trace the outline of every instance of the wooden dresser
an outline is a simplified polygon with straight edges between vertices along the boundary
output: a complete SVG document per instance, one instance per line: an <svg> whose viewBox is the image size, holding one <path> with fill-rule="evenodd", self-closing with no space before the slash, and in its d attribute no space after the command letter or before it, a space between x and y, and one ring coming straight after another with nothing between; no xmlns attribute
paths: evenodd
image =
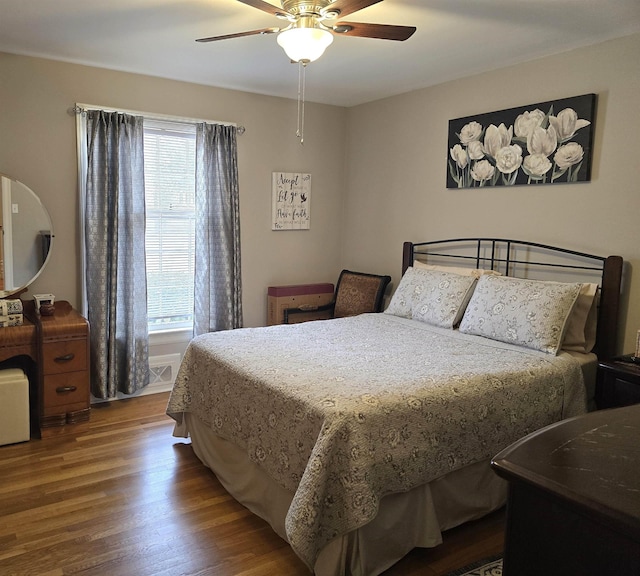
<svg viewBox="0 0 640 576"><path fill-rule="evenodd" d="M21 366L30 379L32 435L45 437L78 430L84 423L88 423L90 415L89 339L89 326L87 320L66 301L55 302L55 313L51 316L36 315L32 301L24 301L24 324L20 326L0 328L0 360L4 365Z"/></svg>
<svg viewBox="0 0 640 576"><path fill-rule="evenodd" d="M492 465L497 473L509 482L503 574L507 576L623 576L640 575L640 404L628 407L599 411L551 425L519 441L495 456Z"/></svg>
<svg viewBox="0 0 640 576"><path fill-rule="evenodd" d="M39 349L39 416L41 435L48 435L63 432L66 426L88 421L90 413L89 366L89 323L67 302L63 301L55 303L55 314L51 316L41 316L36 320L39 331L38 345Z"/></svg>

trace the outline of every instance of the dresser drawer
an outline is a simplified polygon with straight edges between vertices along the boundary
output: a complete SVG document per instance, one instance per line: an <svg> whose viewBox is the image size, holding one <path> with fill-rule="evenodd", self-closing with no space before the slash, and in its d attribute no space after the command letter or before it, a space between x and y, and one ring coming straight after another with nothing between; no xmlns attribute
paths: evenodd
<svg viewBox="0 0 640 576"><path fill-rule="evenodd" d="M43 371L44 375L55 374L84 370L88 370L87 359L87 340L69 340L65 341L44 344L42 348L43 352Z"/></svg>
<svg viewBox="0 0 640 576"><path fill-rule="evenodd" d="M62 374L49 375L45 377L43 389L44 395L43 401L46 408L45 412L51 412L51 408L59 408L63 406L82 405L87 408L89 404L89 394L88 371L82 371Z"/></svg>

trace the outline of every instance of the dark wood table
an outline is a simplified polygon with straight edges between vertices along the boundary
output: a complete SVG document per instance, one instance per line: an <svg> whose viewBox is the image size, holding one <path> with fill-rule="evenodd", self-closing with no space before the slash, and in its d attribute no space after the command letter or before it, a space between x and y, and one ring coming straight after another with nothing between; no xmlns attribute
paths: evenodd
<svg viewBox="0 0 640 576"><path fill-rule="evenodd" d="M499 453L492 461L493 469L509 482L503 575L508 576L622 576L640 574L640 405L599 411L557 423L526 437Z"/></svg>

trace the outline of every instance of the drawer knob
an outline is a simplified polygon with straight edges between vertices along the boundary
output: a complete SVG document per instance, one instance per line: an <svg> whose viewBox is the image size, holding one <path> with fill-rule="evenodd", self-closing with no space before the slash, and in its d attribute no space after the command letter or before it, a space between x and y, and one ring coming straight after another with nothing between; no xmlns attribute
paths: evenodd
<svg viewBox="0 0 640 576"><path fill-rule="evenodd" d="M70 353L65 355L57 357L53 360L56 362L66 362L70 361L74 359L75 355L74 353Z"/></svg>
<svg viewBox="0 0 640 576"><path fill-rule="evenodd" d="M59 393L73 392L77 390L77 386L62 386L56 388L56 392Z"/></svg>

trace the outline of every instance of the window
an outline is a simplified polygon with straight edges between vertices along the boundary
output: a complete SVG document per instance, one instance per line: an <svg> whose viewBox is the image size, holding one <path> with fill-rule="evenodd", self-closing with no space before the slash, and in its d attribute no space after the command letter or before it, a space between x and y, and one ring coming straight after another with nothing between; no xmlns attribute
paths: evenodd
<svg viewBox="0 0 640 576"><path fill-rule="evenodd" d="M144 119L144 157L146 212L146 253L148 322L150 332L170 329L191 328L193 324L195 243L195 125Z"/></svg>

